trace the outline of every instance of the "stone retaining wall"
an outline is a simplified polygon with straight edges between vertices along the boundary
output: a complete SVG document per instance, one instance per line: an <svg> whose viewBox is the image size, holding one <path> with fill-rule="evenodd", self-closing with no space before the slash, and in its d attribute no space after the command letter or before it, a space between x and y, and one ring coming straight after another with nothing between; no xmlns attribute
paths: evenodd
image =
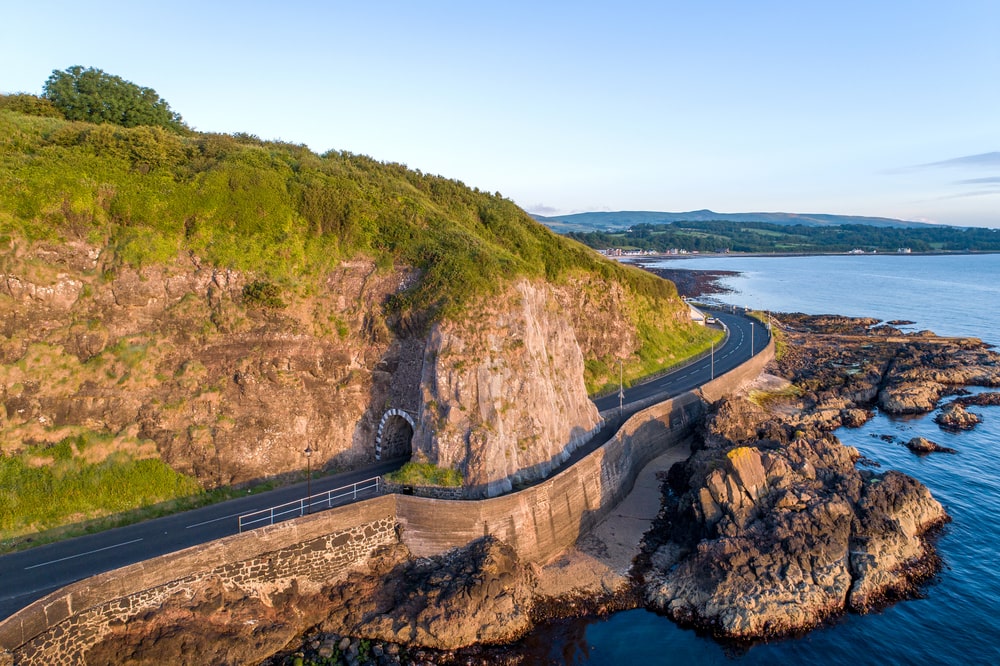
<svg viewBox="0 0 1000 666"><path fill-rule="evenodd" d="M490 533L511 544L524 560L545 563L560 554L613 509L630 491L640 470L657 455L688 438L705 407L759 374L774 355L773 343L744 365L704 385L697 393L687 393L647 408L628 419L611 440L568 469L535 486L503 496L477 501L456 501L400 495L386 495L225 538L118 569L64 587L0 622L0 665L14 656L16 664L79 664L84 650L105 634L111 625L144 610L156 609L161 600L212 579L264 596L294 580L303 591L314 590L365 561L377 546L401 539L417 557L439 553Z"/></svg>
<svg viewBox="0 0 1000 666"><path fill-rule="evenodd" d="M438 486L432 486L410 485L384 480L383 482L384 492L392 494L401 494L438 499L453 500L460 500L465 499L466 495L465 487L459 486L454 487Z"/></svg>

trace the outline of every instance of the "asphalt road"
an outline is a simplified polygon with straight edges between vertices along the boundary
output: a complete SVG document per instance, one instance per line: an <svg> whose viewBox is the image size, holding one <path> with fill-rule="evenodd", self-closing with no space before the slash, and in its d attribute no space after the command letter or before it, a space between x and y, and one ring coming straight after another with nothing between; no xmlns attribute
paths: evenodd
<svg viewBox="0 0 1000 666"><path fill-rule="evenodd" d="M715 311L707 311L726 325L730 333L724 344L708 356L655 380L634 386L625 391L624 411L628 412L629 405L642 402L654 396L664 399L689 391L738 366L766 347L769 340L768 332L760 322L739 314ZM594 401L603 414L619 406L618 392Z"/></svg>
<svg viewBox="0 0 1000 666"><path fill-rule="evenodd" d="M307 494L305 483L294 485L128 526L45 545L0 557L0 619L5 618L32 602L61 587L89 576L236 533L238 529L238 517L262 509L302 500ZM626 389L621 418L609 418L606 427L589 442L576 450L563 467L570 465L604 443L616 431L618 423L639 409L643 402L654 396L664 399L690 390L735 367L766 346L768 338L760 323L739 315L712 312L729 327L730 337L712 355L655 380ZM387 473L401 466L404 460L395 460L352 472L312 479L311 490L314 497L327 491ZM602 412L618 407L619 399L617 393L594 401Z"/></svg>
<svg viewBox="0 0 1000 666"><path fill-rule="evenodd" d="M45 545L0 557L0 619L5 618L37 599L65 585L102 572L233 534L238 532L238 517L254 511L301 500L307 495L307 483L293 485L123 527ZM314 499L327 491L387 473L400 467L406 460L395 460L352 472L315 478L309 484Z"/></svg>

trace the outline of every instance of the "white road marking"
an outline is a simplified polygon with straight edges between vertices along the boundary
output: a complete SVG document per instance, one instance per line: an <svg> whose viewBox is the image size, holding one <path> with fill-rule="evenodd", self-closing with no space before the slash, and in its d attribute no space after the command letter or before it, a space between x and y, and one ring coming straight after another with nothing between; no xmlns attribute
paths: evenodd
<svg viewBox="0 0 1000 666"><path fill-rule="evenodd" d="M186 526L185 529L193 528L220 521L229 519L243 515L248 512L240 512L209 520Z"/></svg>
<svg viewBox="0 0 1000 666"><path fill-rule="evenodd" d="M54 560L25 567L25 570L28 570L45 566L88 555L127 545L139 542L143 540L141 537L133 540L105 547L90 551L69 556Z"/></svg>

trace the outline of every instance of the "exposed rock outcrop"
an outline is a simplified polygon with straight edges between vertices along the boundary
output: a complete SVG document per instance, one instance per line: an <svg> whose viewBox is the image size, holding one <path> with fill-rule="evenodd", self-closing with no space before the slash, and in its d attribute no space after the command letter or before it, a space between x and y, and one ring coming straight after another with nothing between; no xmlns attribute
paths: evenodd
<svg viewBox="0 0 1000 666"><path fill-rule="evenodd" d="M939 338L931 334L904 334L900 331L874 327L874 319L792 314L778 317L789 341L777 372L805 390L797 405L812 421L815 426L825 430L859 422L863 415L852 410L876 407L889 414L920 414L934 410L942 398L960 391L960 387L972 385L993 387L1000 385L1000 355L975 338Z"/></svg>
<svg viewBox="0 0 1000 666"><path fill-rule="evenodd" d="M957 402L953 402L943 408L940 413L936 415L934 420L943 428L953 430L968 430L974 428L977 424L981 422L981 417L974 413L968 412L963 405Z"/></svg>
<svg viewBox="0 0 1000 666"><path fill-rule="evenodd" d="M329 592L331 612L322 625L323 630L359 637L440 649L451 649L477 644L495 644L513 641L531 629L533 575L510 546L492 537L484 537L463 548L453 550L440 556L415 560L407 559L404 547L377 555L372 570L353 574Z"/></svg>
<svg viewBox="0 0 1000 666"><path fill-rule="evenodd" d="M193 255L139 270L116 264L100 248L76 241L63 244L12 244L0 268L0 445L7 454L85 433L115 438L114 448L161 459L210 488L301 470L306 446L317 452L312 462L341 469L373 462L379 421L390 407L418 415L413 447L428 460L461 470L473 495L493 495L550 472L601 423L585 389L583 359L635 353L640 341L629 313L631 295L620 285L588 274L571 277L559 285L524 279L475 305L464 320L439 320L428 334L423 322L387 315L386 300L413 285L418 276L405 269L381 269L370 261L344 262L330 272L321 288L301 293L285 287L275 301L255 302L243 292L255 277L206 265Z"/></svg>
<svg viewBox="0 0 1000 666"><path fill-rule="evenodd" d="M480 304L478 314L462 322L443 322L432 329L424 365L422 410L414 437L414 447L440 466L461 468L472 496L493 496L510 490L514 484L542 478L562 462L601 425L598 412L588 397L584 383L584 357L578 337L585 328L571 316L572 310L561 305L566 295L557 293L551 286L520 281L505 295Z"/></svg>
<svg viewBox="0 0 1000 666"><path fill-rule="evenodd" d="M308 442L322 462L347 466L374 459L373 436L386 403L416 409L423 341L390 335L381 304L408 279L406 272L378 271L372 262L344 263L330 274L325 291L304 298L287 293L284 308L258 307L243 297L248 277L238 272L204 266L194 257L140 270L120 266L108 271L99 249L72 242L64 246L37 246L8 253L0 283L0 402L4 419L0 445L10 454L26 445L51 443L86 431L104 437L117 435L123 448L159 456L177 470L196 477L206 486L230 484L296 470L303 466L302 450ZM141 449L142 442L155 442L153 449Z"/></svg>
<svg viewBox="0 0 1000 666"><path fill-rule="evenodd" d="M913 437L905 445L913 452L919 454L924 454L936 452L949 453L957 453L953 448L943 447L932 441L922 437Z"/></svg>
<svg viewBox="0 0 1000 666"><path fill-rule="evenodd" d="M828 435L781 438L782 426L758 424L758 430L769 430L779 438L751 441L742 436L730 441L726 435L741 429L745 432L753 421L731 422L733 415L754 413L724 401L708 426L708 447L698 452L684 465L670 471L672 494L667 497L659 525L646 540L659 545L653 552L645 586L647 603L682 623L705 627L724 637L747 639L780 635L808 629L829 616L849 610L866 611L882 600L900 594L933 567L934 558L921 535L948 518L941 506L918 481L892 471L880 476L854 469L859 454Z"/></svg>

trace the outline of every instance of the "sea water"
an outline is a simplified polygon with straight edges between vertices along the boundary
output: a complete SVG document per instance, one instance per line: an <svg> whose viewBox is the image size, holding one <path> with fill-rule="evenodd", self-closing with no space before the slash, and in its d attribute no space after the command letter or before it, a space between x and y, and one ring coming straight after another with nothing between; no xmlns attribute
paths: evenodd
<svg viewBox="0 0 1000 666"><path fill-rule="evenodd" d="M603 620L562 621L539 629L520 644L530 663L573 664L852 664L1000 664L1000 407L970 407L985 420L972 431L957 433L944 432L932 421L933 414L912 418L892 418L879 414L860 429L839 428L836 436L882 466L879 471L897 469L922 481L954 519L941 532L936 544L944 563L943 571L924 587L920 598L897 603L868 615L848 614L802 636L734 649L645 610L624 611ZM733 292L715 296L723 302L778 312L827 313L913 321L912 330L931 330L941 335L978 337L991 344L1000 345L1000 255L938 256L863 256L803 257L709 257L666 263L669 268L740 271L721 282ZM900 443L920 435L958 452L916 456Z"/></svg>

